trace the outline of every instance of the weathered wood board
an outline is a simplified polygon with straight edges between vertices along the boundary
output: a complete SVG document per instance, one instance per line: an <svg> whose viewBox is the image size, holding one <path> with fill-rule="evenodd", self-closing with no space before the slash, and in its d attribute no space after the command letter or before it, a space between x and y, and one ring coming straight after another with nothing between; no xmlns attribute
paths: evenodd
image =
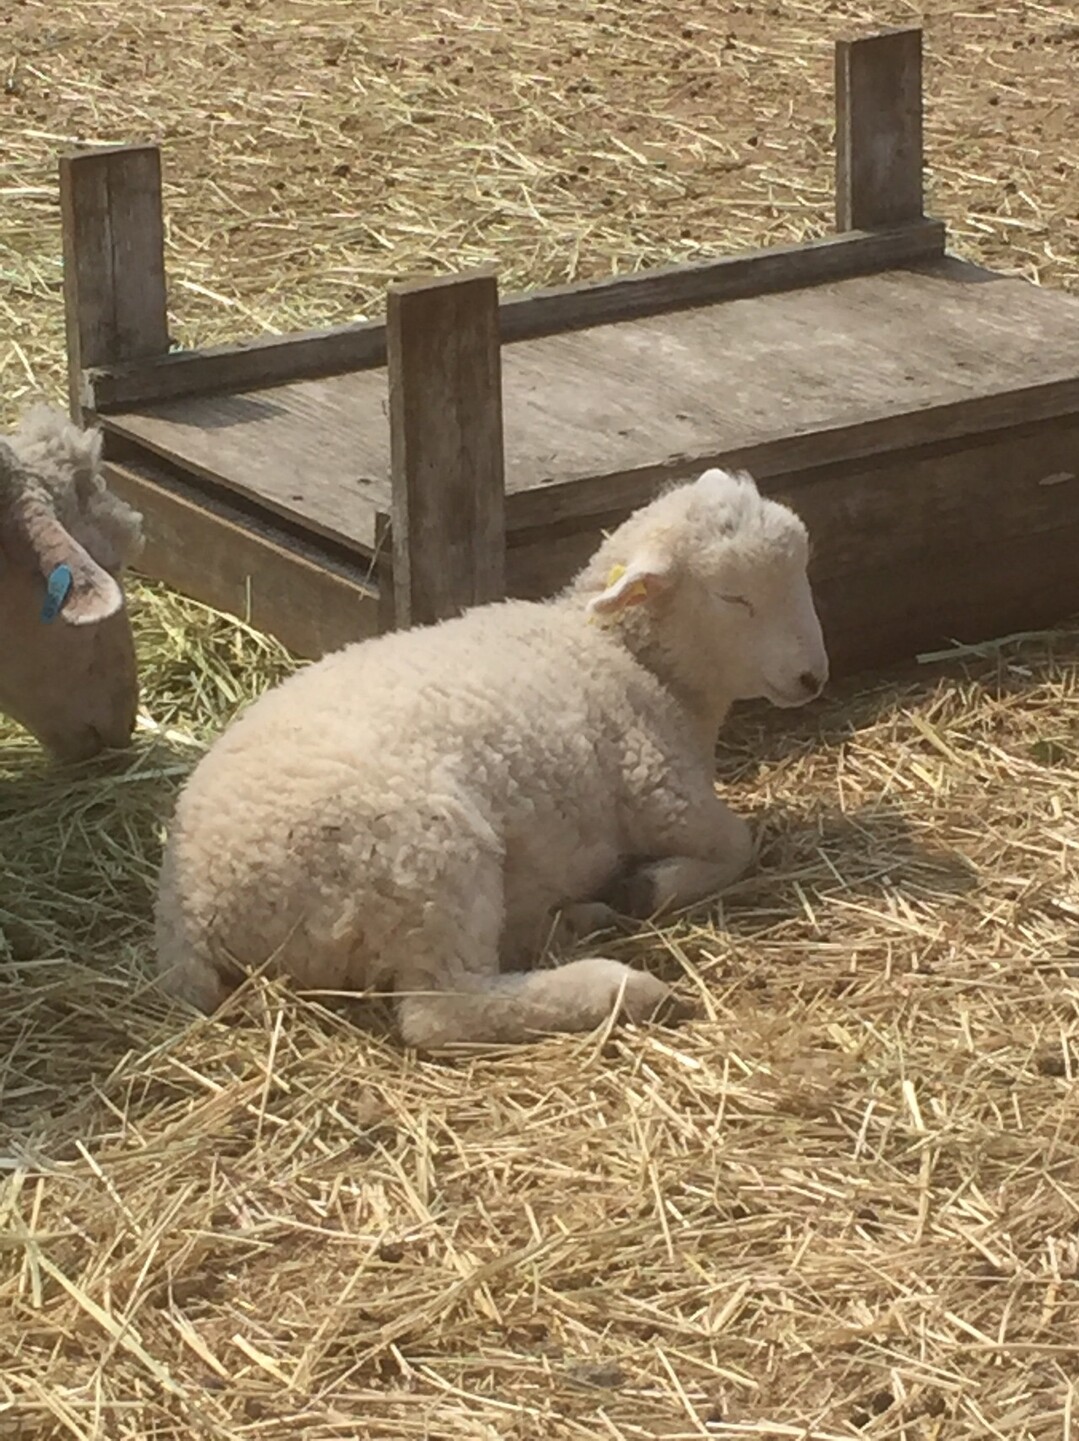
<svg viewBox="0 0 1079 1441"><path fill-rule="evenodd" d="M722 456L804 442L802 464L813 464L877 444L864 428L891 421L890 447L917 442L931 412L968 404L954 419L955 434L1024 419L1024 404L1007 398L1025 388L1079 383L1079 301L951 260L918 267L503 345L502 356L508 526L512 529L594 512L623 491L638 503L630 478L689 471ZM387 372L379 369L244 393L186 398L102 418L107 428L265 508L339 544L369 553L374 545L376 513L391 509Z"/></svg>
<svg viewBox="0 0 1079 1441"><path fill-rule="evenodd" d="M505 488L498 293L496 274L484 272L434 283L399 287L389 295L387 323L391 425L391 537L396 595L394 622L399 627L430 623L468 607L502 599L505 594Z"/></svg>
<svg viewBox="0 0 1079 1441"><path fill-rule="evenodd" d="M300 656L315 658L340 646L379 633L380 568L373 560L357 558L352 564L273 524L192 487L174 473L151 464L107 461L106 474L110 489L144 515L146 542L137 570L219 610L245 620L256 629L275 635L282 644Z"/></svg>
<svg viewBox="0 0 1079 1441"><path fill-rule="evenodd" d="M717 259L655 268L501 298L498 327L503 343L789 290L940 258L945 252L945 228L939 220L921 219L898 226L829 236L795 245L753 250ZM109 363L95 350L96 360L73 378L88 407L102 411L130 409L167 399L248 390L384 366L387 362L387 327L382 321L366 321L283 336L273 335L195 351L161 353L132 364L117 356Z"/></svg>

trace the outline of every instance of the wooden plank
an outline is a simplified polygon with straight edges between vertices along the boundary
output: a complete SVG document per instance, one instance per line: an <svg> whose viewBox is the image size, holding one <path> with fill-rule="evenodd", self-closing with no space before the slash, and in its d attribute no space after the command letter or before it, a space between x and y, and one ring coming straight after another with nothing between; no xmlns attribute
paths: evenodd
<svg viewBox="0 0 1079 1441"><path fill-rule="evenodd" d="M491 271L467 276L392 287L388 296L387 327L390 407L391 495L395 621L397 628L435 623L473 606L502 598L504 592L505 490L497 278Z"/></svg>
<svg viewBox="0 0 1079 1441"><path fill-rule="evenodd" d="M222 486L287 520L300 519L310 533L371 555L375 548L375 514L390 507L388 398L385 371L369 376L342 377L332 381L307 381L291 388L246 394L198 397L167 403L143 414L99 416L105 431L132 440L144 450L196 477Z"/></svg>
<svg viewBox="0 0 1079 1441"><path fill-rule="evenodd" d="M953 641L974 642L1014 629L1058 622L1079 610L1079 414L1045 423L1028 424L982 436L975 443L912 447L881 458L776 475L761 485L764 492L791 503L807 523L813 540L812 578L836 674L903 659ZM624 511L597 518L590 529L536 529L513 536L507 554L508 593L524 598L542 598L567 584L600 543L601 529L616 526Z"/></svg>
<svg viewBox="0 0 1079 1441"><path fill-rule="evenodd" d="M386 331L383 321L370 321L281 335L261 336L249 340L195 350L175 351L158 357L149 365L100 365L86 372L85 383L99 412L119 411L176 399L265 388L386 365Z"/></svg>
<svg viewBox="0 0 1079 1441"><path fill-rule="evenodd" d="M582 284L539 290L504 299L500 308L501 339L507 344L567 331L621 322L649 315L821 284L827 281L920 262L944 254L945 228L939 221L926 221L894 231L828 237L796 246L758 250L701 264L676 265ZM369 322L281 337L260 338L235 345L162 355L146 366L98 365L85 379L97 411L113 411L141 407L166 400L225 391L251 390L386 365L386 331L380 322Z"/></svg>
<svg viewBox="0 0 1079 1441"><path fill-rule="evenodd" d="M830 236L796 245L758 249L703 264L677 265L573 286L545 289L513 298L503 306L502 339L511 342L730 302L818 286L828 282L880 272L941 257L945 252L946 228L940 221L926 220L885 233Z"/></svg>
<svg viewBox="0 0 1079 1441"><path fill-rule="evenodd" d="M910 441L913 431L933 440L1007 422L1007 392L1020 389L1016 419L1030 403L1044 416L1076 406L1070 382L1079 375L1079 300L950 260L925 268L852 278L815 288L549 337L502 349L509 524L514 528L609 510L623 491L645 498L662 481L704 464L736 460L771 473L790 464L809 465ZM245 394L181 399L131 414L104 417L104 424L285 517L300 518L316 534L370 553L376 510L390 510L387 372L376 370Z"/></svg>
<svg viewBox="0 0 1079 1441"><path fill-rule="evenodd" d="M836 100L836 212L839 231L866 231L915 223L923 216L922 30L913 28L886 32L856 40L837 42L835 54Z"/></svg>
<svg viewBox="0 0 1079 1441"><path fill-rule="evenodd" d="M747 468L760 481L820 466L866 460L916 443L949 444L1031 420L1045 422L1079 413L1079 381L1078 377L928 409L903 412L876 420L786 437L706 455L675 457L664 465L568 481L540 490L521 491L507 497L507 533L511 535L533 528L557 527L568 521L584 522L589 517L606 516L644 504L670 482L690 478L713 465L729 469Z"/></svg>
<svg viewBox="0 0 1079 1441"><path fill-rule="evenodd" d="M814 542L813 576L836 674L888 663L957 639L969 643L1011 630L1054 623L1079 608L1079 414L984 435L976 443L913 447L870 462L847 463L775 476L763 489L794 504L810 526ZM365 568L349 568L311 547L297 555L296 541L165 476L110 463L110 483L146 516L149 543L143 570L218 608L245 616L302 655L316 656L383 627ZM565 523L559 535L549 526L514 537L506 558L510 594L541 598L566 583L599 543L600 534ZM621 516L616 512L593 522L613 527Z"/></svg>
<svg viewBox="0 0 1079 1441"><path fill-rule="evenodd" d="M822 624L827 627L829 650L837 676L858 674L947 648L954 643L975 644L1022 631L1049 628L1079 617L1075 557L1079 552L1079 523L1055 531L1050 539L1043 534L1016 536L979 554L958 552L948 563L927 568L911 588L909 605L902 612L879 606L861 622L853 622L843 589L830 587L821 595ZM873 582L864 576L855 593L868 594Z"/></svg>
<svg viewBox="0 0 1079 1441"><path fill-rule="evenodd" d="M59 170L63 240L64 286L70 404L73 417L81 422L84 411L94 407L93 389L82 384L85 369L102 365L146 362L167 353L169 344L166 298L160 154L155 146L111 147L61 156Z"/></svg>
<svg viewBox="0 0 1079 1441"><path fill-rule="evenodd" d="M294 539L266 524L213 500L161 472L110 461L104 467L110 488L143 514L146 543L138 571L216 609L243 618L259 630L274 635L295 654L311 659L378 632L378 595L363 566L350 568L310 547L300 548Z"/></svg>

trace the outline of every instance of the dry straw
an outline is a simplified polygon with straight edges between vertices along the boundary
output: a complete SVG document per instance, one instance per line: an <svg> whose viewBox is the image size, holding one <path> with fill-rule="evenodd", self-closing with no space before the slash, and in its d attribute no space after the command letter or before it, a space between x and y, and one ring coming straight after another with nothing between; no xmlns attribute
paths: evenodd
<svg viewBox="0 0 1079 1441"><path fill-rule="evenodd" d="M8 727L0 761L0 1438L297 1438L581 1438L725 1437L1069 1440L1076 1408L1079 1224L1075 1039L1079 972L1079 631L1029 638L845 689L801 718L739 717L722 752L722 780L761 824L761 870L714 909L609 947L668 972L701 1008L692 1024L418 1062L385 1040L370 1017L265 988L258 1020L187 1025L148 994L149 908L162 817L204 739L290 663L276 646L242 626L143 585L134 594L148 721L133 767L94 765L62 780ZM62 323L54 154L68 140L162 139L165 149L175 337L194 344L374 313L389 276L495 258L513 288L820 233L829 222L831 39L842 30L919 18L908 4L798 3L407 3L403 0L95 0L95 4L26 0L0 13L4 91L0 101L0 392L8 419L32 391L61 389ZM931 200L967 254L1053 285L1076 285L1076 12L1072 5L927 4Z"/></svg>

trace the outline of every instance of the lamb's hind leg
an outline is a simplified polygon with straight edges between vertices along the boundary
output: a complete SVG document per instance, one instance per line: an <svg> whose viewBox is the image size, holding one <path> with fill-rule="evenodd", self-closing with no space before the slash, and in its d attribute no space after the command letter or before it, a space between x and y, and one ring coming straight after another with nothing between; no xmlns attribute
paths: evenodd
<svg viewBox="0 0 1079 1441"><path fill-rule="evenodd" d="M425 905L422 923L401 940L402 953L395 967L399 1024L405 1041L420 1048L432 1048L456 1042L513 1043L531 1040L544 1033L591 1031L617 1013L633 1021L647 1021L671 1002L671 991L662 981L610 959L590 958L547 969L500 975L499 949L503 920L501 869L493 862L461 888L454 888L455 901Z"/></svg>
<svg viewBox="0 0 1079 1441"><path fill-rule="evenodd" d="M616 1015L635 1022L651 1020L672 1006L672 993L661 980L611 959L589 958L542 970L489 977L461 976L445 989L402 995L398 1003L401 1032L407 1043L426 1049L458 1042L513 1043L533 1040L546 1033L591 1031Z"/></svg>
<svg viewBox="0 0 1079 1441"><path fill-rule="evenodd" d="M201 955L193 953L170 965L163 965L160 972L160 985L165 994L207 1014L215 1013L229 998L233 989L215 966Z"/></svg>

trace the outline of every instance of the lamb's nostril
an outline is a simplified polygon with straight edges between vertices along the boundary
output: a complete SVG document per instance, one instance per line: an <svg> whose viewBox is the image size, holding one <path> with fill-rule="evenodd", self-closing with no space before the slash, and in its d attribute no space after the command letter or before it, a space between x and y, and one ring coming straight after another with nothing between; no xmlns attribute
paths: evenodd
<svg viewBox="0 0 1079 1441"><path fill-rule="evenodd" d="M799 678L799 682L804 689L811 695L815 695L819 693L822 688L822 682L816 674L810 671L804 671Z"/></svg>

